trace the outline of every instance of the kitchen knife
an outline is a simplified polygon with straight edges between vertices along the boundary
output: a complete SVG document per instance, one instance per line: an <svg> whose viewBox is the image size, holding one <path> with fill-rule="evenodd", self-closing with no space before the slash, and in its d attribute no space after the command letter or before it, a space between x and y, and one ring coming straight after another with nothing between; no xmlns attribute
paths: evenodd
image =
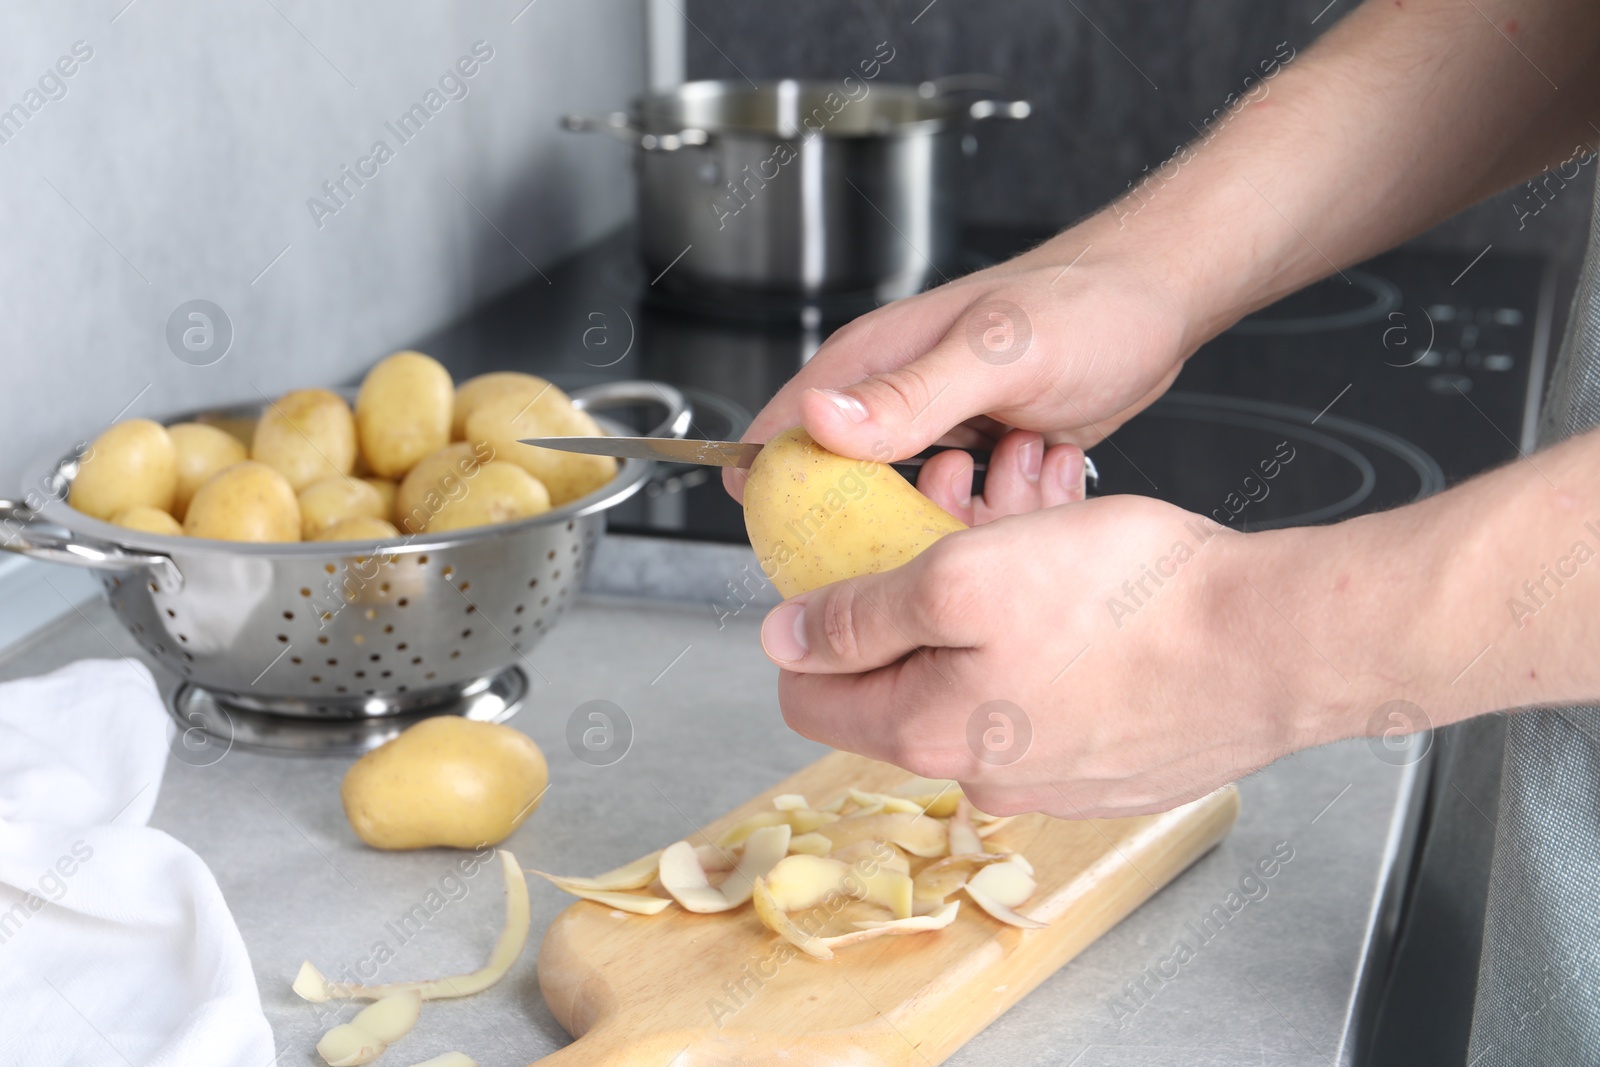
<svg viewBox="0 0 1600 1067"><path fill-rule="evenodd" d="M762 448L762 444L750 443L647 437L598 436L594 437L553 437L522 439L523 444L576 453L728 467L749 468ZM919 466L936 453L950 449L936 447L926 454L895 461L892 465ZM975 460L975 471L985 471L988 452L971 453Z"/></svg>
<svg viewBox="0 0 1600 1067"><path fill-rule="evenodd" d="M523 444L576 453L714 466L749 468L762 448L762 444L650 437L588 436L532 438L519 440ZM889 465L919 467L935 454L952 449L935 445L922 454L895 461ZM1092 459L1085 457L1087 487L1091 490L1098 489L1099 475ZM989 455L988 451L972 451L975 472L986 472Z"/></svg>

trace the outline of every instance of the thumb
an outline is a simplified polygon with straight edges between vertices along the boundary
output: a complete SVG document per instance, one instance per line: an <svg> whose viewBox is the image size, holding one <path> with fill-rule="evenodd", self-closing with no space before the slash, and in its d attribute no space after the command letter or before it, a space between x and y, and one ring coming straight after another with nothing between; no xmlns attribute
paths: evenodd
<svg viewBox="0 0 1600 1067"><path fill-rule="evenodd" d="M888 443L893 461L917 454L967 419L1020 403L1018 391L1027 389L1035 376L1028 356L1033 344L1032 322L1020 306L1000 298L986 298L967 308L936 347L908 363L840 389L810 388L800 398L801 421L814 439L835 453L855 458L882 459L882 444Z"/></svg>

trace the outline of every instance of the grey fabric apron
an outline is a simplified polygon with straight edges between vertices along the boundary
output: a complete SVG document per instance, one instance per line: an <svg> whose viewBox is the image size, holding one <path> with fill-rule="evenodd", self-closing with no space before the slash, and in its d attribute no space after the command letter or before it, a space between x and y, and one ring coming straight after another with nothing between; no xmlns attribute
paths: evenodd
<svg viewBox="0 0 1600 1067"><path fill-rule="evenodd" d="M1600 1064L1600 706L1522 711L1509 718L1484 936L1468 1062L1476 1067ZM1545 446L1600 426L1600 189L1598 185L1587 255L1541 422L1539 442Z"/></svg>

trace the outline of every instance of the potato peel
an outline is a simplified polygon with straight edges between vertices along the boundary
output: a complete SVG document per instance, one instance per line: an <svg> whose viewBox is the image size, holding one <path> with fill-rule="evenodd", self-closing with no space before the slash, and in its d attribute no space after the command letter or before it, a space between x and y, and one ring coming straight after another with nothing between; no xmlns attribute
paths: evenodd
<svg viewBox="0 0 1600 1067"><path fill-rule="evenodd" d="M781 823L754 830L747 840L741 858L720 887L711 887L694 848L686 841L678 842L663 851L660 862L660 878L663 886L682 907L692 912L709 914L732 910L750 900L755 880L764 876L788 855L791 830L788 824Z"/></svg>
<svg viewBox="0 0 1600 1067"><path fill-rule="evenodd" d="M968 896L981 908L996 920L1011 926L1024 929L1043 929L1047 924L1022 915L1011 908L978 890L969 882L964 889Z"/></svg>
<svg viewBox="0 0 1600 1067"><path fill-rule="evenodd" d="M570 882L563 878L536 871L529 871L549 881L558 888L574 896L634 914L649 915L657 914L672 904L672 899L651 894L627 891L590 889Z"/></svg>
<svg viewBox="0 0 1600 1067"><path fill-rule="evenodd" d="M831 813L809 809L796 809L764 811L745 818L723 833L716 841L717 846L725 848L741 845L756 830L781 824L789 826L794 834L802 834L815 831L824 825L838 820L839 816Z"/></svg>
<svg viewBox="0 0 1600 1067"><path fill-rule="evenodd" d="M662 849L656 851L615 869L592 877L570 876L558 876L530 869L530 873L537 874L564 888L573 887L596 891L620 891L646 888L656 877Z"/></svg>
<svg viewBox="0 0 1600 1067"><path fill-rule="evenodd" d="M1008 907L1018 907L1032 897L1037 887L1029 868L1007 856L1006 862L989 865L978 871L966 882L967 887L975 887L983 894Z"/></svg>
<svg viewBox="0 0 1600 1067"><path fill-rule="evenodd" d="M789 849L792 854L807 854L821 856L829 854L833 849L833 842L823 834L814 833L798 834L790 838Z"/></svg>
<svg viewBox="0 0 1600 1067"><path fill-rule="evenodd" d="M915 856L929 858L945 855L949 842L945 824L939 820L918 814L881 812L873 814L851 815L819 827L817 831L829 837L838 849L861 841L880 840L895 844Z"/></svg>
<svg viewBox="0 0 1600 1067"><path fill-rule="evenodd" d="M951 856L984 852L981 840L973 827L970 817L972 809L970 804L963 796L958 802L954 813L948 821L948 851Z"/></svg>
<svg viewBox="0 0 1600 1067"><path fill-rule="evenodd" d="M461 997L477 993L494 985L510 970L525 946L530 926L530 906L526 880L513 854L507 850L496 850L502 864L506 905L505 921L500 935L484 967L471 973L429 980L392 983L372 986L346 982L330 982L309 960L304 962L293 984L293 990L307 1001L322 1002L332 999L381 999L390 995L414 990L425 1000Z"/></svg>

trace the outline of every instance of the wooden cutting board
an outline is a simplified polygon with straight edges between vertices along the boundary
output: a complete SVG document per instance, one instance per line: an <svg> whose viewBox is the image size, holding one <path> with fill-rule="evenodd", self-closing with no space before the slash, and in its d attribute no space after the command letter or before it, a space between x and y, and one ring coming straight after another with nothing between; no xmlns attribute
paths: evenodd
<svg viewBox="0 0 1600 1067"><path fill-rule="evenodd" d="M795 953L759 922L750 906L719 915L697 915L673 906L657 916L626 915L594 902L579 901L557 916L544 937L538 961L539 986L555 1018L579 1040L538 1062L549 1067L582 1064L592 1067L729 1067L753 1065L922 1067L936 1065L1225 837L1238 812L1238 791L1232 786L1166 814L1110 820L1071 821L1030 814L1017 818L990 838L1023 853L1035 868L1039 891L1019 910L1051 925L1026 931L997 923L963 896L957 921L944 931L878 939L841 948L830 962ZM836 751L706 827L702 844L742 817L771 808L774 794L797 793L824 804L850 786L885 791L909 776L889 765Z"/></svg>

